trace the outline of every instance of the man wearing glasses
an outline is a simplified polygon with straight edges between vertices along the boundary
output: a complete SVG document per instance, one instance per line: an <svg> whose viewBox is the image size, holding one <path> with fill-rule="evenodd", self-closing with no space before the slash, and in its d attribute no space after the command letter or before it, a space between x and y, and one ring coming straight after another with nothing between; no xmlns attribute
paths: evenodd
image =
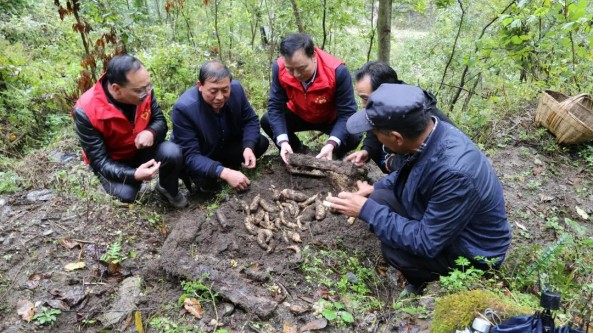
<svg viewBox="0 0 593 333"><path fill-rule="evenodd" d="M72 110L76 129L83 152L83 158L99 178L104 189L111 195L124 202L133 202L137 196L143 181L150 181L159 173L159 180L156 185L156 189L174 207L180 208L187 206L187 199L178 191L178 182L180 170L183 164L183 157L180 148L172 142L164 141L168 126L153 91L148 71L138 59L129 55L115 56L108 64L106 72L95 85L81 96Z"/></svg>

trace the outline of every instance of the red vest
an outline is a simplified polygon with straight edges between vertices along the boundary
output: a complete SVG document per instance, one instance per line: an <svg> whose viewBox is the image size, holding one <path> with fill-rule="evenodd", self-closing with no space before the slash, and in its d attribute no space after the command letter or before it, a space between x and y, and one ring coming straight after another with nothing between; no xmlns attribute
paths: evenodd
<svg viewBox="0 0 593 333"><path fill-rule="evenodd" d="M341 60L334 57L321 49L315 48L315 52L317 56L317 71L315 79L306 92L303 88L302 83L286 71L284 60L281 56L277 61L279 68L279 81L286 93L288 98L287 106L290 111L294 113L307 122L315 124L330 123L336 119L335 96L336 83L335 76L335 71L338 66L345 63Z"/></svg>
<svg viewBox="0 0 593 333"><path fill-rule="evenodd" d="M121 111L109 102L102 85L104 75L94 86L83 94L78 100L73 108L82 108L93 126L103 137L104 143L106 146L108 155L114 160L128 160L134 158L137 152L134 141L137 134L146 129L150 121L151 115L151 97L152 93L148 95L141 105L136 108L135 123L132 125ZM83 150L83 159L88 165L89 161Z"/></svg>

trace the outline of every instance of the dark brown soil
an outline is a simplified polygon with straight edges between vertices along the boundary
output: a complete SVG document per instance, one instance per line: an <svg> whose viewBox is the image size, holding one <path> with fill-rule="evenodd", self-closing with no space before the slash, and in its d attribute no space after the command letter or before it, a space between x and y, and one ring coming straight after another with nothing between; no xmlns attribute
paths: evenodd
<svg viewBox="0 0 593 333"><path fill-rule="evenodd" d="M97 321L109 314L124 313L122 320L104 331L136 331L131 309L118 309L114 306L123 302L119 294L135 295L132 303L140 311L145 329L150 332L147 322L157 316L168 316L181 325L190 325L205 331L213 331L212 320L217 317L228 331L279 332L287 322L299 327L319 317L313 314L312 302L331 295L324 294L324 287L308 280L300 265L308 252L321 249L340 249L360 259L365 266L375 269L382 267L378 242L361 221L349 224L344 216L329 214L324 220L305 222L306 230L299 230L302 242L285 242L280 231L274 233L271 243L275 249L269 253L262 249L243 224L245 214L238 200L249 202L257 193L272 203L273 190L296 189L309 195L335 192L326 179L289 175L277 156L266 156L260 163L259 174L251 176L252 184L248 192L229 195L224 201L192 195L190 207L182 210L170 210L153 191L148 189L140 205L120 205L105 199L100 188L91 182L93 176L75 159L56 158L55 152L36 155L24 171L38 178L34 189L0 197L0 297L0 332L99 332L105 326ZM513 249L524 244L548 244L556 239L555 230L545 224L550 216L560 216L583 222L575 207L593 215L592 177L570 153L547 155L538 143L521 140L510 132L510 143L488 154L504 186L509 220L514 228ZM329 325L324 332L372 331L425 332L428 324L411 317L403 321L390 310L389 306L402 287L402 282L391 272L384 275L381 287L374 293L388 305L384 310L371 313L346 329ZM198 321L176 304L182 292L180 281L203 278L219 295L216 313L210 304L204 304L204 317ZM60 308L62 312L53 326L40 326L21 320L17 312L18 301L29 301L39 306ZM110 273L99 259L118 238L122 241L122 252L126 257L119 271ZM143 285L122 290L123 281L132 276L141 277ZM65 265L84 261L84 268L67 272ZM226 218L226 228L216 218L216 210ZM69 178L78 178L79 189L73 189ZM32 191L49 189L49 194L40 193L34 199ZM301 252L297 254L288 246L298 246ZM296 314L294 305L307 310ZM71 194L76 191L87 193L81 197ZM71 146L65 153L76 151Z"/></svg>

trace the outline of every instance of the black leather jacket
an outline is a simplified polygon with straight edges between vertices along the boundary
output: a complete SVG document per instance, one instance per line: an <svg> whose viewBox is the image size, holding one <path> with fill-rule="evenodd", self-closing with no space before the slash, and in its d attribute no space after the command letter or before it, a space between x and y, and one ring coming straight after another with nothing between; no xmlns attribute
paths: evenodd
<svg viewBox="0 0 593 333"><path fill-rule="evenodd" d="M108 179L122 182L127 179L134 179L134 175L137 166L134 161L125 161L121 160L117 161L110 158L105 144L103 140L103 134L94 128L84 110L80 108L75 108L73 113L75 128L80 144L86 155L93 171ZM153 91L151 94L151 119L147 128L155 135L154 144L155 145L164 141L168 128L164 114L163 114Z"/></svg>

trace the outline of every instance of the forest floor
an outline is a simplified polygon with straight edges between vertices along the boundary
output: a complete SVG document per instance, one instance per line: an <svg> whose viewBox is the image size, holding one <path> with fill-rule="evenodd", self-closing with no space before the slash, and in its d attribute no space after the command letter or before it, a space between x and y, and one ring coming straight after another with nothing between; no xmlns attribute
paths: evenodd
<svg viewBox="0 0 593 333"><path fill-rule="evenodd" d="M290 175L274 152L262 159L256 172L250 173L252 185L246 193L224 192L214 198L192 194L188 209L171 210L149 185L138 204L122 205L106 199L93 177L80 162L75 140L69 139L56 149L39 151L26 157L24 173L35 179L36 188L0 197L0 297L0 332L61 332L136 331L141 324L147 332L219 331L238 332L292 332L321 329L326 332L427 332L430 327L430 316L395 310L393 306L406 282L382 262L378 240L359 219L351 225L344 216L328 213L325 219L303 218L302 228L283 226L271 236L269 252L243 225L245 214L240 199L248 203L257 195L273 203L274 190L291 189L323 197L335 191L326 179ZM513 258L513 249L525 244L551 244L556 238L555 231L545 224L546 218L561 211L564 216L585 223L583 213L593 215L593 176L570 152L557 150L550 152L542 142L552 142L548 135L530 137L524 133L535 133L532 112L505 125L505 133L493 133L495 145L487 153L504 187L509 220L514 230L512 248L508 257ZM22 319L34 306L38 314L42 306L47 308L45 318L57 321L52 325L40 326L39 317L29 322ZM436 298L430 290L417 301L430 313ZM327 323L321 314L319 304L323 298L327 310L332 307L338 318ZM184 309L184 295L201 303L203 314L196 304L186 301L187 306L195 315ZM293 241L286 231L298 231L301 241ZM113 262L119 260L120 266L106 265L108 251ZM50 308L60 309L60 314L50 314ZM347 314L355 313L353 324Z"/></svg>

